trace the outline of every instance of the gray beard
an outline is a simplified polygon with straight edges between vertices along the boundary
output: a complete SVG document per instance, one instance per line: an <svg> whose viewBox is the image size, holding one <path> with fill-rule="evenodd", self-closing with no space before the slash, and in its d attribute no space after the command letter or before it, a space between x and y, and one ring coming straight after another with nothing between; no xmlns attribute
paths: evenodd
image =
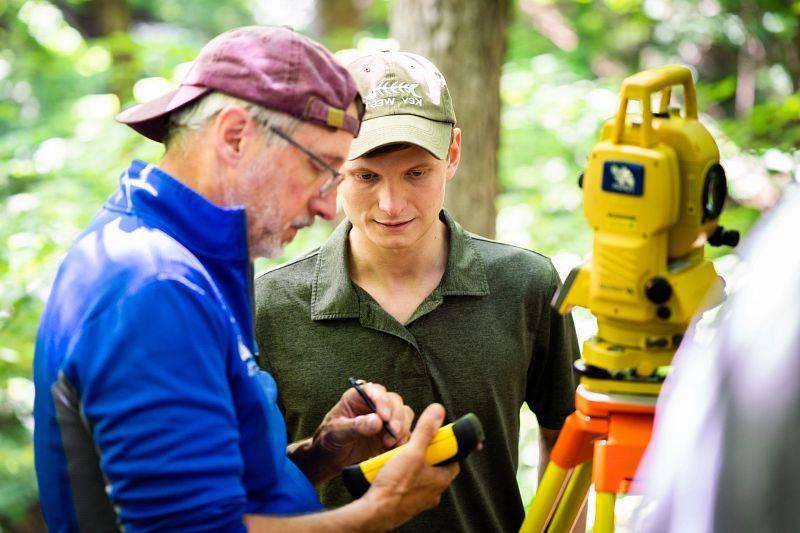
<svg viewBox="0 0 800 533"><path fill-rule="evenodd" d="M273 258L278 256L283 252L284 246L280 239L281 238L280 234L271 234L273 233L263 236L256 247L251 246L251 255L253 258L258 257Z"/></svg>
<svg viewBox="0 0 800 533"><path fill-rule="evenodd" d="M273 258L278 256L283 252L286 243L281 242L281 237L284 230L294 226L299 230L312 224L314 221L314 216L299 216L292 220L278 231L263 235L257 246L253 250L251 255L269 258Z"/></svg>

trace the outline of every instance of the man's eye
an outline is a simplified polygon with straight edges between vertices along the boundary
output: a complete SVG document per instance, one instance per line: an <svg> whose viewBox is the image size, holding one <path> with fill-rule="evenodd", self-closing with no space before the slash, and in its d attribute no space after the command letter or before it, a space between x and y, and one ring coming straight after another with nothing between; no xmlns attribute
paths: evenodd
<svg viewBox="0 0 800 533"><path fill-rule="evenodd" d="M409 177L415 177L413 178L421 177L425 175L425 171L420 169L416 170L412 170L407 173Z"/></svg>
<svg viewBox="0 0 800 533"><path fill-rule="evenodd" d="M369 182L374 181L377 177L377 175L373 173L365 173L353 173L352 176L358 181L365 182Z"/></svg>
<svg viewBox="0 0 800 533"><path fill-rule="evenodd" d="M316 173L320 175L324 174L327 170L321 165L317 162L310 158L309 157L309 162Z"/></svg>

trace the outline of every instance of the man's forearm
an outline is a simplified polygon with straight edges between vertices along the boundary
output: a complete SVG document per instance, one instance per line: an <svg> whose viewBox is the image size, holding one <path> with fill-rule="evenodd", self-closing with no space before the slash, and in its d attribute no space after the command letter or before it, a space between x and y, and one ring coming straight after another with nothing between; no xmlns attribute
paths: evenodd
<svg viewBox="0 0 800 533"><path fill-rule="evenodd" d="M298 516L285 517L258 515L245 515L245 523L250 533L284 532L289 531L301 533L316 533L346 531L362 532L367 533L386 531L397 526L388 517L379 513L379 507L363 499L359 499L347 505L334 510Z"/></svg>

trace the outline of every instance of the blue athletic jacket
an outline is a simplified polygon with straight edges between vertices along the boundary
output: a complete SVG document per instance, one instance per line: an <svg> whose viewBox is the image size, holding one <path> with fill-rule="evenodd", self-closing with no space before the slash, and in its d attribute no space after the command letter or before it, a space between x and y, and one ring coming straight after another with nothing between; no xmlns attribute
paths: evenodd
<svg viewBox="0 0 800 533"><path fill-rule="evenodd" d="M73 245L59 269L40 324L35 353L35 460L43 513L51 531L103 531L123 527L129 531L240 531L244 513L293 514L318 510L322 507L308 480L286 456L286 428L276 401L276 385L271 376L257 369L252 323L252 280L244 210L219 208L156 167L135 160L120 179L120 187Z"/></svg>

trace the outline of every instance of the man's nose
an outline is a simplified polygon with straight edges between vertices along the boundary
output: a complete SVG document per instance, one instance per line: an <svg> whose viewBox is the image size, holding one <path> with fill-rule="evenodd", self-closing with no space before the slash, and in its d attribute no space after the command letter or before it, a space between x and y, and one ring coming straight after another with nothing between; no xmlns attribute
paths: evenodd
<svg viewBox="0 0 800 533"><path fill-rule="evenodd" d="M401 188L391 183L387 180L381 187L378 193L378 205L380 209L390 216L398 216L404 209L406 203Z"/></svg>
<svg viewBox="0 0 800 533"><path fill-rule="evenodd" d="M320 217L326 220L334 220L336 213L336 201L337 193L336 188L321 195L318 195L310 200L310 205L312 214Z"/></svg>

